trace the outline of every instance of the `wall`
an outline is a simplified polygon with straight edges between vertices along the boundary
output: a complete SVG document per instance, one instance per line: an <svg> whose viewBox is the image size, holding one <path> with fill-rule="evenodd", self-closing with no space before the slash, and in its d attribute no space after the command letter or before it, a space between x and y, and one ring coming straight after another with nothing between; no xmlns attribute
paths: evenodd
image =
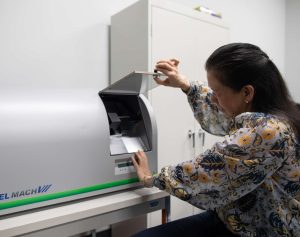
<svg viewBox="0 0 300 237"><path fill-rule="evenodd" d="M0 82L1 88L56 87L82 87L103 88L107 86L109 74L108 66L109 56L109 27L111 15L136 1L136 0L36 0L0 0ZM222 12L223 17L231 28L231 40L255 43L264 49L277 64L281 71L284 71L285 43L285 0L254 0L250 1L244 0L229 0L225 1L215 0L172 0L193 7L202 4Z"/></svg>
<svg viewBox="0 0 300 237"><path fill-rule="evenodd" d="M286 3L286 61L286 79L288 83L291 93L296 102L300 103L300 92L299 94L300 86L300 68L299 64L300 44L300 29L299 25L300 21L300 0L287 0Z"/></svg>
<svg viewBox="0 0 300 237"><path fill-rule="evenodd" d="M0 82L1 88L28 88L53 87L57 88L78 87L97 88L101 89L108 85L109 31L110 15L132 2L124 0L120 1L98 0L19 0L0 0Z"/></svg>

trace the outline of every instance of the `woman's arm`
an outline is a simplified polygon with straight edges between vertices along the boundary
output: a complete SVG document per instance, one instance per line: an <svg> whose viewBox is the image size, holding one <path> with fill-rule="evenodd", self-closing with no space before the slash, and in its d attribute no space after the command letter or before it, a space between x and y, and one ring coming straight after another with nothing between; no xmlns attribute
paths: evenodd
<svg viewBox="0 0 300 237"><path fill-rule="evenodd" d="M208 132L215 135L223 135L228 134L228 129L231 119L226 118L211 101L211 92L210 88L204 86L199 82L191 82L183 75L179 73L178 68L179 61L175 59L169 60L163 60L156 63L155 69L161 72L167 76L166 80L162 80L159 78L155 78L155 80L158 84L170 87L180 88L184 92L188 94L188 100L193 111L195 117L200 124L203 129Z"/></svg>
<svg viewBox="0 0 300 237"><path fill-rule="evenodd" d="M239 129L233 134L226 136L224 141L217 143L210 149L192 160L181 163L176 165L164 167L159 174L153 176L148 182L165 191L200 208L211 209L230 203L244 196L259 186L275 172L285 161L289 157L295 152L290 145L291 142L288 130L283 123L273 122L262 122L260 126ZM137 157L142 160L139 164L143 164L144 157ZM136 170L141 169L135 161ZM144 175L139 178L142 180Z"/></svg>
<svg viewBox="0 0 300 237"><path fill-rule="evenodd" d="M187 94L189 103L196 119L204 130L212 134L222 136L228 134L229 128L233 122L232 118L227 118L218 108L216 105L211 102L212 91L209 87L197 81L190 83L190 88Z"/></svg>

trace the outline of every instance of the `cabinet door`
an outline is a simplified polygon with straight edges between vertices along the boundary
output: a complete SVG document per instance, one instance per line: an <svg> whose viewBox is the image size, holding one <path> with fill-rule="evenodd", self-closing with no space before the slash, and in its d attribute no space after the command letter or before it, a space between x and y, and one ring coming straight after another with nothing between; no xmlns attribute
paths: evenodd
<svg viewBox="0 0 300 237"><path fill-rule="evenodd" d="M165 59L176 58L180 60L179 68L181 73L185 75L191 80L199 80L206 81L206 73L204 69L204 64L207 58L214 49L228 41L228 30L219 26L207 23L185 15L152 6L152 17L151 60L153 66L159 59ZM158 131L158 165L159 169L166 165L175 164L194 158L195 154L203 150L201 143L198 138L198 133L195 133L196 142L194 150L193 143L193 139L189 137L189 130L193 133L201 129L196 123L191 110L187 101L186 95L179 89L160 86L150 92L149 98L152 104L157 121ZM171 219L173 220L189 216L195 212L194 208L190 205L176 198L171 198ZM210 142L215 139L210 138Z"/></svg>

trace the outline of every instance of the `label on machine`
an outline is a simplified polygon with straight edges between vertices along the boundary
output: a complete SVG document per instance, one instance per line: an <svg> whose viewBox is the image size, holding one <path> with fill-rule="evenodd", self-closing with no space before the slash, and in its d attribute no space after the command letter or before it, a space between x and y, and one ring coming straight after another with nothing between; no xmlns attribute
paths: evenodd
<svg viewBox="0 0 300 237"><path fill-rule="evenodd" d="M128 160L129 161L124 161L116 163L115 166L115 175L121 175L130 173L134 173L136 172L134 167L132 161Z"/></svg>

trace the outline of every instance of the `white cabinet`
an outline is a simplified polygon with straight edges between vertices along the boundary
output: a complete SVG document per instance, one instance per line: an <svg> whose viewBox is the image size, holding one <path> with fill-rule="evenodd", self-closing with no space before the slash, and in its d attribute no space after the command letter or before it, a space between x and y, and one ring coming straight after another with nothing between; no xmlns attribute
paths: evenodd
<svg viewBox="0 0 300 237"><path fill-rule="evenodd" d="M179 66L181 73L186 75L191 80L197 80L206 81L206 73L204 67L205 62L209 55L218 47L229 42L229 30L220 19L177 4L159 0L142 0L113 16L111 20L111 81L114 82L130 72L135 70L152 71L156 62L161 59L177 58L181 62ZM212 145L219 138L206 134L205 143L203 148L200 134L203 133L194 118L187 101L186 95L179 89L160 86L152 90L148 95L149 99L152 104L157 121L158 131L158 168L190 159ZM171 198L171 219L173 220L187 216L198 211L192 206L175 198ZM155 218L151 217L151 225L155 225Z"/></svg>

